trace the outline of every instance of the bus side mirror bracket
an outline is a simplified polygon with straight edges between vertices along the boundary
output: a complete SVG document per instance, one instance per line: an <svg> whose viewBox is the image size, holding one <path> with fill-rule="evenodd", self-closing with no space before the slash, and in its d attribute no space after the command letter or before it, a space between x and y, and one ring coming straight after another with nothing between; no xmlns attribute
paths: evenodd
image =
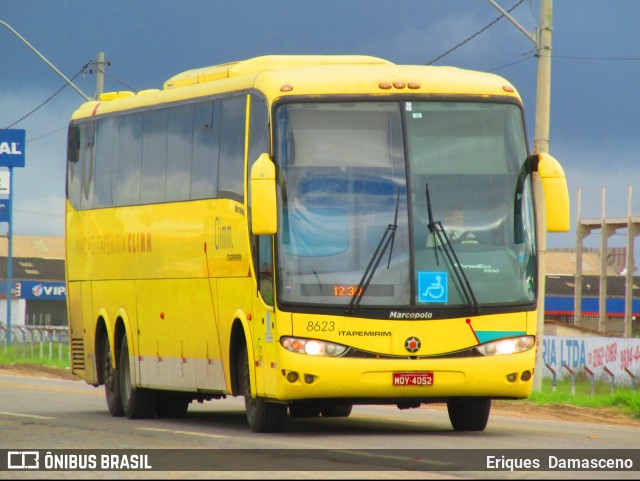
<svg viewBox="0 0 640 481"><path fill-rule="evenodd" d="M547 153L538 153L530 156L530 163L531 171L537 173L541 181L545 196L546 212L546 227L548 232L568 232L570 227L570 206L568 188L564 171L560 163L553 157Z"/></svg>
<svg viewBox="0 0 640 481"><path fill-rule="evenodd" d="M268 154L263 153L253 165L251 169L250 178L251 200L251 227L253 235L274 235L277 231L276 188L275 166Z"/></svg>

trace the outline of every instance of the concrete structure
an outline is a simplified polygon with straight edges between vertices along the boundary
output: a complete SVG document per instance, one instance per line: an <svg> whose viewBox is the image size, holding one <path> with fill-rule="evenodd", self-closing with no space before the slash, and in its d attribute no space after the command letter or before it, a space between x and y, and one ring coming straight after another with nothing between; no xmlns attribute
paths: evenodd
<svg viewBox="0 0 640 481"><path fill-rule="evenodd" d="M577 325L581 325L583 317L581 313L583 278L583 240L594 231L600 229L601 235L600 252L608 252L608 239L620 229L626 229L627 234L626 251L626 262L624 270L625 284L625 293L624 330L623 337L632 337L633 329L633 290L634 282L633 275L635 270L634 259L634 238L640 234L640 215L633 215L631 211L632 201L632 189L629 185L628 192L628 208L626 217L606 218L606 202L605 189L602 189L601 212L601 217L596 219L582 219L580 211L581 191L578 189L577 210L576 245L576 257L574 313ZM601 256L600 265L598 331L604 331L604 324L607 317L606 308L608 267L607 256Z"/></svg>

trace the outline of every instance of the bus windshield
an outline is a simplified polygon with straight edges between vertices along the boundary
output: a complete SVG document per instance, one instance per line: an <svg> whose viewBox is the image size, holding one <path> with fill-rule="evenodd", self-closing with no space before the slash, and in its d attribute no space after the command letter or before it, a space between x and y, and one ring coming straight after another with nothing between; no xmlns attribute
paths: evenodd
<svg viewBox="0 0 640 481"><path fill-rule="evenodd" d="M480 310L534 302L536 263L533 203L521 109L510 103L431 101L377 102L349 102L284 103L277 108L275 120L278 170L279 222L277 241L277 293L280 304L303 304L345 308L357 297L359 308L422 308L430 310L469 307L464 283L470 286ZM383 256L376 260L376 250L392 225L393 237ZM433 222L440 225L455 256L448 256L442 237L434 235ZM368 267L374 270L364 291L361 281ZM456 273L462 270L465 282Z"/></svg>

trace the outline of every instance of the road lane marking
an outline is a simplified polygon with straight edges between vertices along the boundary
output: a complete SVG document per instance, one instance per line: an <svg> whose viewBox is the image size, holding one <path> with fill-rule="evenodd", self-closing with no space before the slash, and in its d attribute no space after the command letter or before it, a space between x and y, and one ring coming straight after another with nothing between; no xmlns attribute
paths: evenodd
<svg viewBox="0 0 640 481"><path fill-rule="evenodd" d="M27 418L44 420L48 420L57 419L54 417L44 416L28 414L18 413L6 412L0 411L0 415L19 417L23 417Z"/></svg>
<svg viewBox="0 0 640 481"><path fill-rule="evenodd" d="M96 396L94 395L102 396L104 395L102 391L82 389L75 388L59 387L19 383L0 381L0 387L4 387L12 389L45 391L60 393L71 393L89 395Z"/></svg>
<svg viewBox="0 0 640 481"><path fill-rule="evenodd" d="M183 435L203 437L214 438L225 438L229 436L221 435L209 434L200 432L188 431L176 430L160 428L150 428L140 427L135 429L139 430L156 432L160 432L174 434L179 434Z"/></svg>
<svg viewBox="0 0 640 481"><path fill-rule="evenodd" d="M440 461L440 460L422 457L406 457L391 455L384 455L377 452L373 453L359 451L347 449L349 455L375 458L381 458L389 460L398 461L405 463L409 462L423 464L441 466L451 466L453 463L445 461ZM343 454L339 451L329 450L329 452L334 452L337 454Z"/></svg>

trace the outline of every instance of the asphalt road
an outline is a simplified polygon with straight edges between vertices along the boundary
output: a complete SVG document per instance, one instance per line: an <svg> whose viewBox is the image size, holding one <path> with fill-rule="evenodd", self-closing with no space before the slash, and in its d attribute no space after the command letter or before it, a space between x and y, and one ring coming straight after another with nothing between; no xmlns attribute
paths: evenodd
<svg viewBox="0 0 640 481"><path fill-rule="evenodd" d="M513 457L534 458L567 450L613 450L606 453L632 456L635 461L634 471L603 471L561 472L559 477L627 478L638 479L640 467L640 427L529 419L493 414L485 431L476 433L453 433L446 411L435 406L401 411L394 406L355 406L350 418L289 419L284 432L275 434L255 434L250 431L245 418L243 401L235 398L190 405L187 417L178 420L158 419L132 420L111 417L107 411L102 388L93 388L84 382L0 374L0 450L39 450L42 460L45 452L86 453L88 448L100 453L115 449L133 453L150 451L156 468L165 469L177 477L196 477L213 472L235 473L239 477L299 477L301 472L307 477L336 477L342 479L352 476L377 478L472 477L482 478L549 477L540 471L497 469L459 473L456 467L478 456L492 455L493 465L504 468L505 459ZM32 472L30 476L54 477L63 472ZM0 472L0 476L20 477L21 472ZM132 474L147 477L159 471ZM108 477L109 471L91 473Z"/></svg>

